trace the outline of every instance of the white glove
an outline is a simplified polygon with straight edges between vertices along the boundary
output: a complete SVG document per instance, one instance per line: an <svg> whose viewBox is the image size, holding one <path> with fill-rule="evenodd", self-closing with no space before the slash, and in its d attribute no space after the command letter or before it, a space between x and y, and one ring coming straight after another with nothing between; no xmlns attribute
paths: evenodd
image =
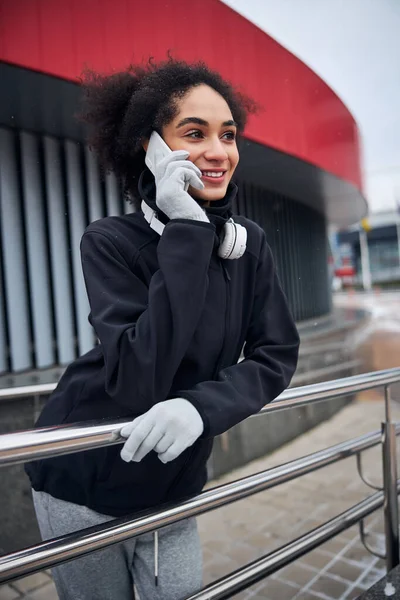
<svg viewBox="0 0 400 600"><path fill-rule="evenodd" d="M209 222L208 218L200 206L185 190L185 184L189 184L193 187L200 190L204 188L204 184L201 180L201 171L191 162L187 160L189 152L182 150L172 152L155 166L156 200L156 204L161 211L171 219L189 219Z"/></svg>
<svg viewBox="0 0 400 600"><path fill-rule="evenodd" d="M204 423L198 411L190 402L182 398L174 398L157 404L144 414L138 417L121 429L120 435L128 438L121 451L121 458L127 462L140 462L150 451L155 450L163 464L174 460L186 449L194 443L204 430Z"/></svg>

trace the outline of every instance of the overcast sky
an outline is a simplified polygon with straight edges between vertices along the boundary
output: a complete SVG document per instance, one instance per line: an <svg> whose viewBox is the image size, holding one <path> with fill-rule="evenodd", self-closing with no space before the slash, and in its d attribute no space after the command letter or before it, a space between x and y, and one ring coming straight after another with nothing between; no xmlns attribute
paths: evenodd
<svg viewBox="0 0 400 600"><path fill-rule="evenodd" d="M361 132L364 157L364 177L370 210L374 212L394 208L396 196L400 203L400 0L223 0L227 4L257 25L304 61L334 89L355 117Z"/></svg>

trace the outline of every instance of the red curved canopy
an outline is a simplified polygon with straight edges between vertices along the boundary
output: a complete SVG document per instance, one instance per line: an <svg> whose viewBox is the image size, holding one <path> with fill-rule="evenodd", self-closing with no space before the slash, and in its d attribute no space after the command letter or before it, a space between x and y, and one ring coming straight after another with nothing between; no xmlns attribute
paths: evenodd
<svg viewBox="0 0 400 600"><path fill-rule="evenodd" d="M154 0L150 2L126 0L0 0L0 60L75 81L86 64L100 71L118 70L131 62L139 62L151 55L156 59L165 58L168 49L175 56L189 60L202 59L229 79L263 106L263 111L251 118L246 131L246 137L309 162L362 189L358 130L352 115L332 90L302 62L261 30L218 0Z"/></svg>

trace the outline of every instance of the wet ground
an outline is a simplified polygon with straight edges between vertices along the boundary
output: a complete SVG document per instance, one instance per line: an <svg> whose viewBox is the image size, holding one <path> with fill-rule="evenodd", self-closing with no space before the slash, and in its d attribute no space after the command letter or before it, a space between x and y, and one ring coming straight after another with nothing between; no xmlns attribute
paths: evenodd
<svg viewBox="0 0 400 600"><path fill-rule="evenodd" d="M367 310L370 315L366 321L364 326L355 333L349 341L354 347L356 355L362 359L363 371L373 371L396 367L400 367L400 291L392 292L376 292L365 294L346 293L337 295L335 299L335 305L341 308L362 308ZM400 385L393 386L392 395L400 401Z"/></svg>

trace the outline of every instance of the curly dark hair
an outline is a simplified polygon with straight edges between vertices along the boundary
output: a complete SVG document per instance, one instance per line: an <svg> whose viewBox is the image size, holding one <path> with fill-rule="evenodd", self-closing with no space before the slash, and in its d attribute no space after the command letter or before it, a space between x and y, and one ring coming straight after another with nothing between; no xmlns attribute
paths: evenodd
<svg viewBox="0 0 400 600"><path fill-rule="evenodd" d="M88 133L88 144L98 158L104 172L114 172L123 183L124 194L137 208L140 202L137 186L139 177L145 166L145 153L142 146L143 141L149 138L153 129L160 133L162 128L174 119L178 110L177 102L193 87L205 84L217 91L226 101L238 126L238 134L242 133L249 113L255 112L257 108L255 102L237 90L218 73L212 70L204 62L189 63L169 57L168 60L156 63L150 59L146 65L130 65L125 71L106 75L100 74L88 69L84 73L81 81L83 89L82 107L78 118L89 126Z"/></svg>

